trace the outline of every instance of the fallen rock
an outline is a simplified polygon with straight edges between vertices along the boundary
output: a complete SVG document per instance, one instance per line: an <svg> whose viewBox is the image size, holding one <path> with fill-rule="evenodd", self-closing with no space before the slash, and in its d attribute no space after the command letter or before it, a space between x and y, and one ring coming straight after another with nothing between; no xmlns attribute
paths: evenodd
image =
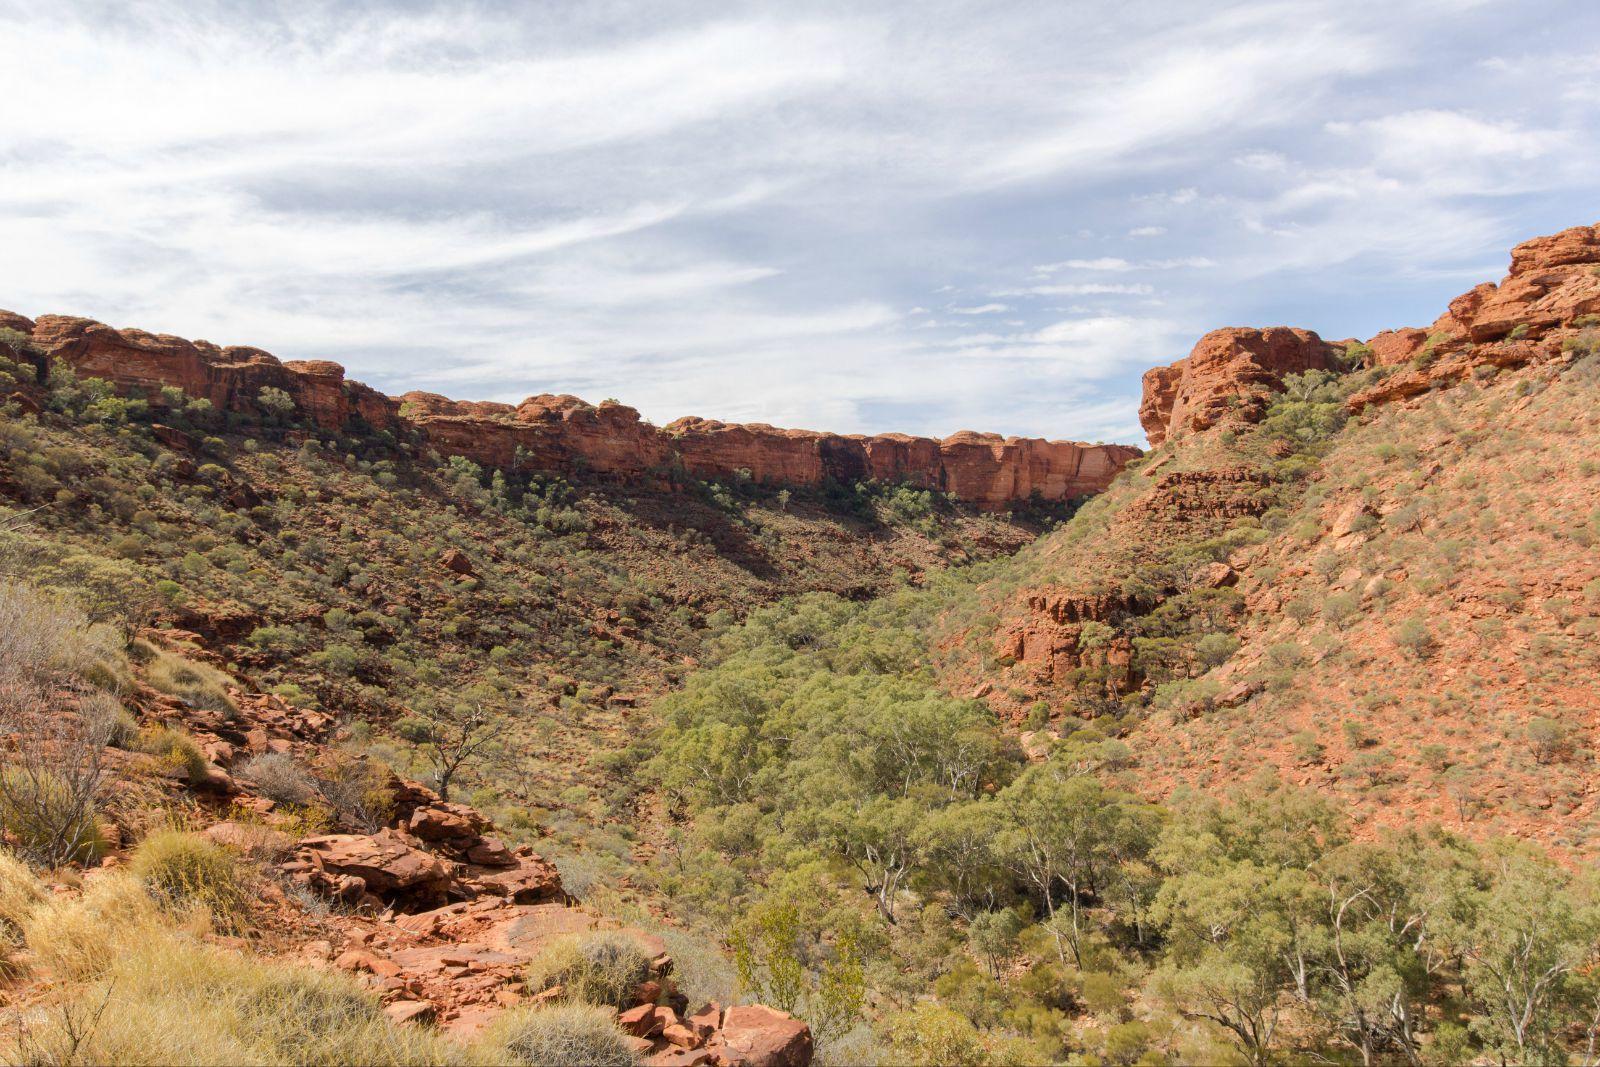
<svg viewBox="0 0 1600 1067"><path fill-rule="evenodd" d="M488 820L475 810L462 805L438 802L415 808L406 823L406 830L426 842L437 842L474 841L489 824Z"/></svg>
<svg viewBox="0 0 1600 1067"><path fill-rule="evenodd" d="M661 1031L664 1022L657 1016L654 1004L642 1004L619 1013L618 1026L626 1033L635 1037L646 1038L652 1037Z"/></svg>
<svg viewBox="0 0 1600 1067"><path fill-rule="evenodd" d="M718 1062L727 1067L807 1067L813 1055L813 1039L808 1025L781 1011L760 1005L750 1005L729 1008L724 1016L720 1032L710 1046Z"/></svg>
<svg viewBox="0 0 1600 1067"><path fill-rule="evenodd" d="M1220 589L1236 585L1239 579L1239 574L1232 566L1223 562L1213 562L1200 568L1193 577L1193 582L1197 587L1205 589Z"/></svg>
<svg viewBox="0 0 1600 1067"><path fill-rule="evenodd" d="M428 1022L435 1016L436 1010L434 1005L427 1001L401 999L392 1002L384 1006L384 1013L392 1022L399 1024Z"/></svg>
<svg viewBox="0 0 1600 1067"><path fill-rule="evenodd" d="M445 551L440 558L439 563L446 569L458 575L465 577L476 577L476 572L470 559L458 549L452 548Z"/></svg>
<svg viewBox="0 0 1600 1067"><path fill-rule="evenodd" d="M515 856L517 863L515 868L476 876L469 883L482 891L505 897L518 904L534 904L563 899L565 895L562 889L559 873L553 865L532 854Z"/></svg>
<svg viewBox="0 0 1600 1067"><path fill-rule="evenodd" d="M418 900L443 900L452 882L452 870L442 859L408 844L391 830L385 829L374 835L335 834L304 839L296 855L319 873L361 880L368 891L384 899L400 894Z"/></svg>

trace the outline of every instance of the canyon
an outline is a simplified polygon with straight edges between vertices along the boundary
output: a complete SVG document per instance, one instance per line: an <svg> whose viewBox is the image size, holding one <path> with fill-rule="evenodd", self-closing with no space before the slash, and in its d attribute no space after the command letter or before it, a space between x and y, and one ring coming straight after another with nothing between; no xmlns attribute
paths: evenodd
<svg viewBox="0 0 1600 1067"><path fill-rule="evenodd" d="M970 435L852 437L688 418L655 428L625 405L546 394L511 405L382 393L346 379L343 368L69 318L0 313L0 367L15 385L0 436L2 568L56 597L76 596L129 628L90 677L57 677L38 699L41 722L86 722L102 683L127 717L105 758L104 855L38 891L44 901L84 901L137 865L163 812L185 811L188 849L220 848L258 890L237 910L252 953L347 991L392 1034L477 1049L498 1026L556 1008L571 992L540 970L564 945L632 942L642 970L604 1011L607 1033L646 1066L831 1063L843 1037L824 1009L735 984L724 955L750 952L746 921L794 922L773 886L797 875L768 843L836 821L856 836L808 839L832 869L804 889L882 930L885 955L921 996L904 937L913 902L938 915L977 865L928 853L916 884L866 878L849 850L877 828L861 812L920 818L922 796L954 797L951 780L887 806L874 760L900 753L989 753L994 782L976 784L915 832L1008 833L943 817L989 817L1052 767L1111 784L1085 811L1171 803L1176 819L1265 776L1353 813L1357 850L1420 824L1472 842L1506 836L1572 865L1600 856L1593 777L1599 590L1595 389L1600 383L1600 227L1580 227L1517 245L1504 280L1474 287L1429 326L1331 342L1306 329L1227 327L1203 335L1186 358L1146 373L1140 412L1151 450ZM868 481L934 487L973 504L895 523L750 489ZM448 783L430 758L471 713L441 701L487 700L488 753ZM860 1008L897 1048L939 1032L940 1017L882 1009ZM1016 501L1094 496L1036 539ZM581 474L586 485L527 488L437 456L499 469ZM1045 940L1004 949L1017 973L1050 975L1063 954ZM931 980L935 998L954 1012L981 971L950 971ZM1087 1049L1106 1044L1092 1013L1073 1003L1058 1017ZM11 992L40 997L57 978L23 955ZM696 478L734 483L725 505L684 489ZM1085 911L1111 944L1114 900ZM150 404L118 406L91 377ZM119 998L116 1018L148 1010Z"/></svg>
<svg viewBox="0 0 1600 1067"><path fill-rule="evenodd" d="M47 359L70 367L78 376L103 378L124 393L157 393L172 386L221 410L255 412L262 388L282 390L309 422L324 432L384 431L417 435L419 442L445 455L460 455L486 467L565 473L585 472L615 479L649 479L679 469L704 480L748 478L762 484L815 487L872 480L940 491L984 510L1001 510L1033 500L1066 501L1100 492L1140 450L1131 446L1047 440L962 431L941 440L900 434L846 435L688 417L659 428L641 419L638 410L610 400L595 406L571 395L538 395L517 405L458 401L415 391L396 398L346 378L342 366L328 361L280 361L263 350L111 327L87 318L45 314L36 320L0 310L0 326L26 334Z"/></svg>

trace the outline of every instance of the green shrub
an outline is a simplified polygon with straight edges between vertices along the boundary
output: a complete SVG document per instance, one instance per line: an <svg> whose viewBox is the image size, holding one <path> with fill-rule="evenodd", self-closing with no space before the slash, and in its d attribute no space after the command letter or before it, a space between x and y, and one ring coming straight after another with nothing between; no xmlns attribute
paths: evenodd
<svg viewBox="0 0 1600 1067"><path fill-rule="evenodd" d="M1391 635L1396 644L1418 658L1425 658L1434 646L1434 639L1424 620L1416 617L1405 620L1393 630Z"/></svg>
<svg viewBox="0 0 1600 1067"><path fill-rule="evenodd" d="M893 1062L910 1065L950 1065L954 1067L975 1067L988 1062L988 1056L980 1034L969 1020L947 1007L924 1001L888 1020L888 1036L895 1056Z"/></svg>
<svg viewBox="0 0 1600 1067"><path fill-rule="evenodd" d="M175 653L160 651L147 669L147 679L151 685L165 693L178 697L194 707L221 712L226 715L236 714L237 708L225 690L231 680L225 673L213 667L186 659Z"/></svg>
<svg viewBox="0 0 1600 1067"><path fill-rule="evenodd" d="M206 908L223 928L237 931L246 911L247 891L236 859L226 848L198 835L175 829L157 831L145 839L134 852L129 869L146 887L152 896L163 906L180 911L197 905Z"/></svg>
<svg viewBox="0 0 1600 1067"><path fill-rule="evenodd" d="M209 762L192 737L179 729L163 725L148 728L140 732L133 745L136 750L153 756L167 769L181 772L192 782L204 781L209 775Z"/></svg>
<svg viewBox="0 0 1600 1067"><path fill-rule="evenodd" d="M270 752L248 759L237 768L239 774L255 783L261 794L278 803L305 805L316 797L316 787L308 773L287 753Z"/></svg>
<svg viewBox="0 0 1600 1067"><path fill-rule="evenodd" d="M107 845L92 797L68 779L35 767L12 767L0 772L0 825L22 854L47 867L69 862L88 862L104 855Z"/></svg>
<svg viewBox="0 0 1600 1067"><path fill-rule="evenodd" d="M593 931L557 940L546 948L530 963L527 977L529 989L535 993L560 984L568 998L598 1005L622 1008L631 1004L634 989L649 977L649 957L634 939L624 934L607 931Z"/></svg>
<svg viewBox="0 0 1600 1067"><path fill-rule="evenodd" d="M574 1004L515 1010L504 1015L483 1035L484 1050L498 1062L536 1067L632 1067L640 1061L615 1023L615 1016L604 1008L583 1004Z"/></svg>

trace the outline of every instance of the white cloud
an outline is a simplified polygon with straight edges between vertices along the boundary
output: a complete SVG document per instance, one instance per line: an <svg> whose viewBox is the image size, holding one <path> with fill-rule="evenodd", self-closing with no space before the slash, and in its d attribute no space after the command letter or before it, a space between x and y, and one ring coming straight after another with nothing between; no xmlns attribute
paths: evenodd
<svg viewBox="0 0 1600 1067"><path fill-rule="evenodd" d="M1124 272L1150 270L1199 269L1216 267L1216 260L1203 256L1182 257L1133 261L1117 257L1103 257L1092 259L1071 259L1038 265L1034 268L1037 273L1049 274L1069 270Z"/></svg>
<svg viewBox="0 0 1600 1067"><path fill-rule="evenodd" d="M1235 162L1240 166L1251 170L1271 172L1280 172L1288 168L1289 162L1282 153L1270 151L1252 151L1235 158Z"/></svg>
<svg viewBox="0 0 1600 1067"><path fill-rule="evenodd" d="M958 314L969 315L982 315L1006 312L1012 310L1010 306L1002 303L988 303L970 307L951 307L951 311Z"/></svg>
<svg viewBox="0 0 1600 1067"><path fill-rule="evenodd" d="M1136 264L1120 257L1100 257L1092 259L1071 259L1037 265L1034 269L1040 273L1054 273L1064 270L1127 271L1137 269Z"/></svg>
<svg viewBox="0 0 1600 1067"><path fill-rule="evenodd" d="M1154 292L1153 287L1147 284L1095 283L1040 285L1015 290L998 290L993 295L1006 296L1032 295L1039 296L1080 295L1148 295Z"/></svg>
<svg viewBox="0 0 1600 1067"><path fill-rule="evenodd" d="M1149 225L1132 228L1128 232L1129 237L1154 237L1161 236L1167 233L1166 227L1160 226Z"/></svg>

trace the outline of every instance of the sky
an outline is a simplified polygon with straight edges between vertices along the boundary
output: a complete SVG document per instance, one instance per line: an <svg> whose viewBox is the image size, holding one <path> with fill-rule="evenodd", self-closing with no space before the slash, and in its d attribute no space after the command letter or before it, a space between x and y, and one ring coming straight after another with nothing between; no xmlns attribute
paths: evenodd
<svg viewBox="0 0 1600 1067"><path fill-rule="evenodd" d="M1591 0L1440 0L853 2L310 3L0 2L0 306L26 314L59 313L344 364L352 376L393 394L415 389L510 402L544 391L623 400L659 424L686 415L846 432L946 434L965 429L1063 439L1143 442L1136 416L1141 372L1180 357L1212 327L1295 324L1337 339L1432 321L1454 294L1503 274L1515 241L1600 219L1600 5Z"/></svg>

